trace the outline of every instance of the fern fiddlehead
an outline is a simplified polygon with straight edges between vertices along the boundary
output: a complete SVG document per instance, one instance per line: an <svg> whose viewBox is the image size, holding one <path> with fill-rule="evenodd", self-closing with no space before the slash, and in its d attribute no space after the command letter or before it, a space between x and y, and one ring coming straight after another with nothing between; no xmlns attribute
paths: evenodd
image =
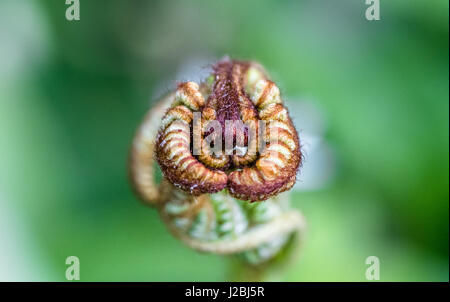
<svg viewBox="0 0 450 302"><path fill-rule="evenodd" d="M213 74L202 83L187 82L178 85L177 90L163 97L146 115L133 140L129 164L130 178L136 192L142 200L155 207L172 234L188 246L199 251L220 254L237 254L249 264L258 264L268 261L278 254L292 237L300 234L306 226L301 214L289 207L288 191L295 184L297 171L301 163L301 155L298 135L282 102L279 90L274 83L268 80L262 68L255 63L225 60L215 64ZM225 120L240 120L262 134L263 149L250 134L248 129L241 131L208 133L208 121L217 121L220 126L228 130ZM233 152L217 154L210 150L210 142L206 138L207 134L214 136L220 134L233 143ZM155 159L162 171L163 179L159 185L155 180ZM195 136L200 137L200 154L193 154ZM194 113L201 113L201 118L195 126ZM257 119L266 121L266 127L261 129ZM237 141L244 142L243 148L237 148ZM273 130L277 135L273 141ZM257 152L251 153L251 148Z"/></svg>

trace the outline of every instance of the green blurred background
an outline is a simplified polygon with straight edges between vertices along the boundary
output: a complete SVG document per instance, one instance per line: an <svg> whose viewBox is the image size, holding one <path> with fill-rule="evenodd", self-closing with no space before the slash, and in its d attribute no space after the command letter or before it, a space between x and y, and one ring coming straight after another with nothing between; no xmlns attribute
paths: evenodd
<svg viewBox="0 0 450 302"><path fill-rule="evenodd" d="M309 146L304 171L292 195L292 202L307 218L309 228L301 254L295 262L271 280L294 281L365 281L366 257L374 255L380 258L381 281L449 281L449 52L448 1L381 0L381 20L369 22L364 17L366 6L363 0L342 1L326 0L292 1L169 1L81 0L81 20L70 22L65 19L66 6L63 0L0 0L0 280L65 280L65 258L73 254L81 260L81 281L223 281L235 279L229 258L193 252L170 235L154 210L144 207L131 192L126 173L126 159L131 139L139 122L156 97L172 88L177 81L186 80L195 70L225 55L241 59L254 59L266 66L288 100L305 145Z"/></svg>

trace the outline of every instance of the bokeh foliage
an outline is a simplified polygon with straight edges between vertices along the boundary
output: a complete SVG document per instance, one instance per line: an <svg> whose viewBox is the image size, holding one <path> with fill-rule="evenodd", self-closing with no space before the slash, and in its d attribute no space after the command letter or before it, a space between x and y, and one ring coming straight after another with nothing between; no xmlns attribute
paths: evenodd
<svg viewBox="0 0 450 302"><path fill-rule="evenodd" d="M64 280L65 258L75 254L81 259L81 280L217 281L234 279L229 260L220 256L198 254L171 237L154 211L141 205L131 191L127 180L126 163L129 145L135 129L154 98L182 79L174 78L181 64L192 58L219 58L226 54L236 58L255 59L267 67L286 95L312 98L325 114L327 123L325 138L333 147L337 161L337 172L330 184L318 190L293 192L291 202L305 214L310 227L300 259L272 279L291 281L364 281L365 257L376 255L381 259L381 281L427 281L448 280L449 212L449 103L448 1L381 1L381 21L369 22L364 19L365 4L363 0L341 1L324 0L292 1L167 1L81 0L81 21L72 23L65 20L65 1L53 0L27 1L7 0L0 3L0 51L2 69L11 62L9 70L0 73L0 182L0 199L19 219L32 246L24 255L42 263L39 280ZM15 270L13 265L0 270Z"/></svg>

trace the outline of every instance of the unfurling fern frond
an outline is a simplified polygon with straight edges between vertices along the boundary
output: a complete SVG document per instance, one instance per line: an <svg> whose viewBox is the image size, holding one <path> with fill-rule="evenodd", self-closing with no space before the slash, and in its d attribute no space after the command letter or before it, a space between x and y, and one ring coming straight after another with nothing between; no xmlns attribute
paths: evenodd
<svg viewBox="0 0 450 302"><path fill-rule="evenodd" d="M215 65L213 75L200 85L190 82L180 84L177 90L162 98L150 111L139 128L133 142L130 157L130 177L136 192L145 202L155 207L172 234L188 246L198 251L218 254L237 255L247 263L256 265L268 262L279 254L288 243L300 235L306 226L301 214L289 207L289 190L295 182L297 170L301 163L301 156L298 135L282 102L279 91L275 84L267 79L261 67L255 63L225 60ZM248 132L233 132L231 140L234 144L239 140L245 143L242 153L237 153L238 146L233 144L234 153L218 155L206 150L204 126L207 121L216 120L223 126L230 120L238 120L255 125L258 119L266 121L268 126L262 132L265 149L258 147L255 153L250 153L250 149L256 146ZM193 154L193 136L200 137L201 154ZM155 158L162 172L163 180L158 185L155 180ZM202 114L200 127L195 127L193 118L195 113ZM278 135L274 141L271 131L275 131ZM254 129L260 131L259 126Z"/></svg>

